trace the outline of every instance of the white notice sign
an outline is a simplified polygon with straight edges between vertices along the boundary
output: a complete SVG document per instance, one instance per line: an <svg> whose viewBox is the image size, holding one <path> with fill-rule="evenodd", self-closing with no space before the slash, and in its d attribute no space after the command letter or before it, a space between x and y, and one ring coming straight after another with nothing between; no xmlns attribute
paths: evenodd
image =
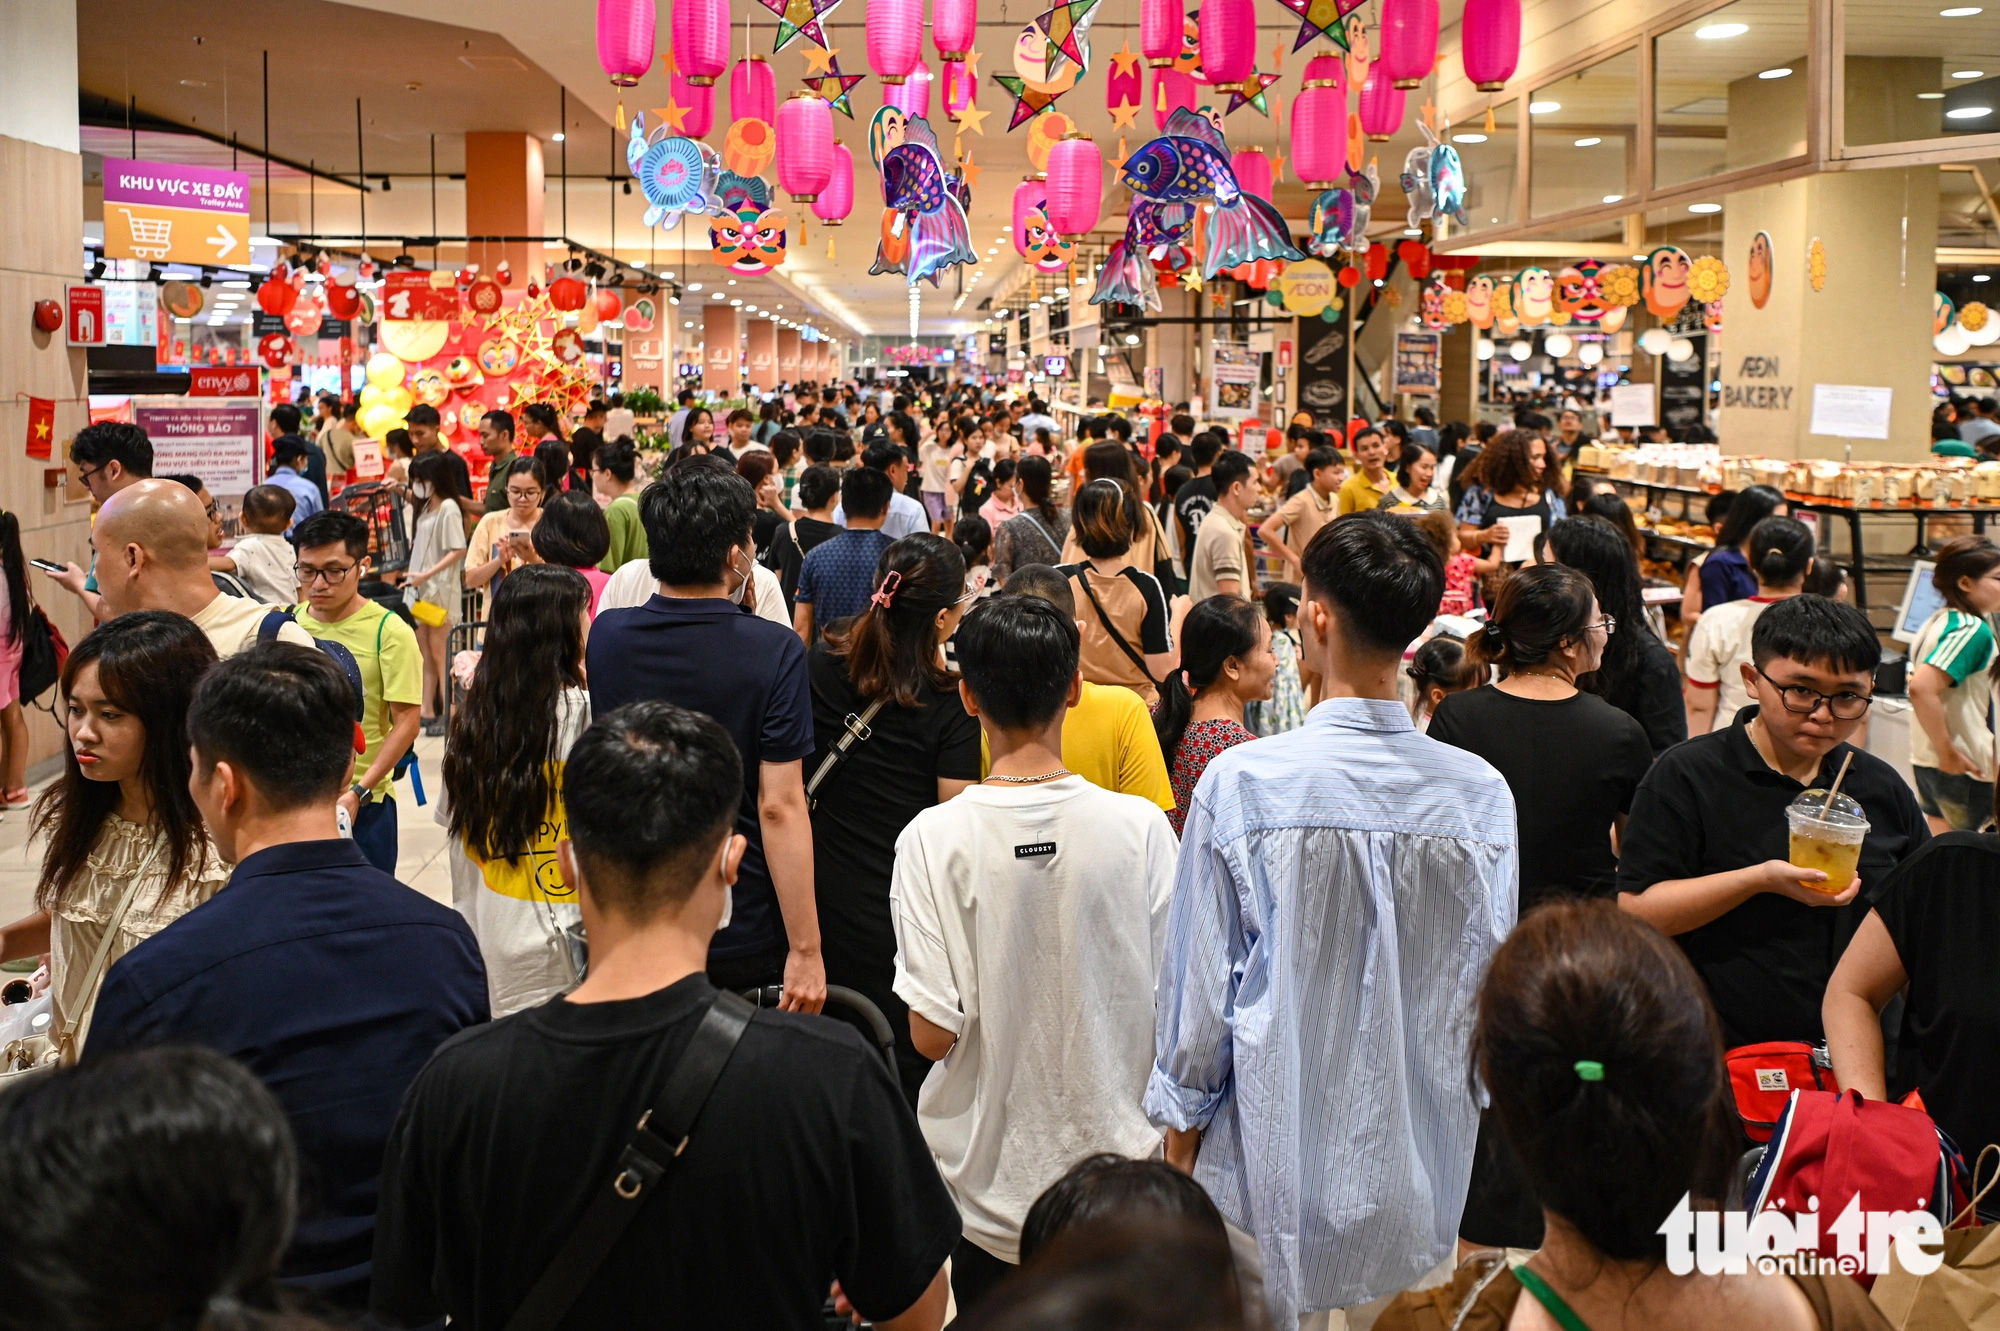
<svg viewBox="0 0 2000 1331"><path fill-rule="evenodd" d="M1862 439L1888 439L1892 389L1888 387L1876 387L1815 384L1810 434Z"/></svg>
<svg viewBox="0 0 2000 1331"><path fill-rule="evenodd" d="M1610 391L1612 427L1633 427L1656 424L1655 403L1655 387L1651 383L1614 385Z"/></svg>

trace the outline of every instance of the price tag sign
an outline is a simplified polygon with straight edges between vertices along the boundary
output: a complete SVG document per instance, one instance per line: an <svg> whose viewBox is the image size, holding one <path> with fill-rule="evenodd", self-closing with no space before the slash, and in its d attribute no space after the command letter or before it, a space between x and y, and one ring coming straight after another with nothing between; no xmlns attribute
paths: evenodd
<svg viewBox="0 0 2000 1331"><path fill-rule="evenodd" d="M432 284L433 273L422 270L392 269L384 275L380 304L382 318L398 321L442 321L456 318L459 312L458 291L446 273L447 284L441 287Z"/></svg>

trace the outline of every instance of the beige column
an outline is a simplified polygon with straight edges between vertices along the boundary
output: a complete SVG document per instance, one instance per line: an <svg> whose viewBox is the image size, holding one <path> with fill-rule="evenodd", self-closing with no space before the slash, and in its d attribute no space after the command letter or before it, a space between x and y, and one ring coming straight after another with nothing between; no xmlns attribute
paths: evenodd
<svg viewBox="0 0 2000 1331"><path fill-rule="evenodd" d="M797 329L781 328L776 330L777 375L779 382L795 385L801 378L801 339Z"/></svg>
<svg viewBox="0 0 2000 1331"><path fill-rule="evenodd" d="M544 167L541 141L536 136L505 132L468 132L465 136L465 223L467 235L544 236ZM514 287L541 280L545 264L540 244L482 245L471 245L472 258L491 274L503 259L509 264Z"/></svg>
<svg viewBox="0 0 2000 1331"><path fill-rule="evenodd" d="M704 352L702 386L706 392L734 393L739 385L739 334L736 308L718 303L710 303L703 310L703 342Z"/></svg>
<svg viewBox="0 0 2000 1331"><path fill-rule="evenodd" d="M777 353L777 327L773 321L761 319L753 319L748 322L746 344L746 358L749 383L756 388L767 390L776 389L778 382Z"/></svg>

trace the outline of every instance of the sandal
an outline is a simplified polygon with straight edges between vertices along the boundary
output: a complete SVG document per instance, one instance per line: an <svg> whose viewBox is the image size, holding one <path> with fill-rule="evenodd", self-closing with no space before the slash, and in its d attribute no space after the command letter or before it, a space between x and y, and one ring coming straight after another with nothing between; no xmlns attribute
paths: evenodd
<svg viewBox="0 0 2000 1331"><path fill-rule="evenodd" d="M0 809L23 809L29 807L32 802L32 795L26 786L17 789L0 793Z"/></svg>

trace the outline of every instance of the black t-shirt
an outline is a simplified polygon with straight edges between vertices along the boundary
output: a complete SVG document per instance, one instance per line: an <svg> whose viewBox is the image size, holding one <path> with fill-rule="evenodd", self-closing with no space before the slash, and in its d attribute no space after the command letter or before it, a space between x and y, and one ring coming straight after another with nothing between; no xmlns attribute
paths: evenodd
<svg viewBox="0 0 2000 1331"><path fill-rule="evenodd" d="M2000 940L2000 835L1950 831L1920 848L1887 877L1875 905L1910 979L1896 1067L1890 1080L1894 1098L1920 1089L1927 1110L1970 1161L1989 1143L2000 1143L2000 977L1993 964L1996 940Z"/></svg>
<svg viewBox="0 0 2000 1331"><path fill-rule="evenodd" d="M1635 634L1642 646L1639 667L1621 690L1603 692L1606 700L1638 721L1646 733L1653 757L1687 739L1686 711L1679 669L1671 650L1643 624L1628 627L1620 623L1619 632Z"/></svg>
<svg viewBox="0 0 2000 1331"><path fill-rule="evenodd" d="M869 723L869 738L854 743L816 792L812 816L816 900L828 981L860 990L883 1008L897 1037L905 1075L919 1082L929 1063L918 1060L907 1036L907 1007L892 991L897 944L888 896L897 838L917 813L938 803L938 778L977 781L981 774L980 727L965 711L956 689L925 686L919 708L886 704ZM845 730L847 716L860 714L868 704L851 686L845 661L822 640L807 654L816 750L804 769L808 781Z"/></svg>
<svg viewBox="0 0 2000 1331"><path fill-rule="evenodd" d="M1840 790L1858 800L1871 824L1858 864L1863 889L1857 901L1840 908L1810 906L1776 893L1760 893L1709 923L1676 937L1708 987L1729 1047L1776 1040L1817 1041L1822 1037L1821 1006L1833 967L1893 867L1931 836L1910 787L1892 767L1873 755L1841 743L1822 759L1820 771L1829 781L1850 752L1855 756ZM1622 843L1617 885L1621 892L1640 893L1655 883L1734 870L1789 856L1789 833L1784 810L1807 786L1768 766L1747 735L1747 723L1758 711L1753 705L1739 711L1734 724L1678 745L1656 761L1635 796Z"/></svg>
<svg viewBox="0 0 2000 1331"><path fill-rule="evenodd" d="M583 485L589 485L589 472L597 450L606 442L601 432L587 426L580 427L573 432L570 441L572 464L570 470L573 486L576 477L581 476Z"/></svg>
<svg viewBox="0 0 2000 1331"><path fill-rule="evenodd" d="M844 1022L760 1009L726 1065L658 1195L644 1204L560 1325L580 1331L635 1325L820 1329L822 1305L836 1276L858 1309L875 1318L895 1317L921 1297L959 1237L960 1221L919 1129L879 1056ZM375 1241L371 1310L393 1325L422 1325L446 1314L469 1331L500 1331L598 1194L608 1187L641 1113L655 1105L715 991L698 973L641 999L577 1005L560 998L446 1042L410 1087L387 1146Z"/></svg>
<svg viewBox="0 0 2000 1331"><path fill-rule="evenodd" d="M779 528L787 524L787 519L770 509L760 507L753 516L752 530L754 547L760 560L769 552Z"/></svg>
<svg viewBox="0 0 2000 1331"><path fill-rule="evenodd" d="M1637 721L1599 697L1584 692L1560 701L1516 697L1490 685L1446 696L1433 714L1428 735L1481 756L1502 774L1514 795L1519 831L1521 913L1554 895L1608 896L1614 892L1617 860L1609 837L1613 820L1631 809L1633 795L1652 761L1645 733Z"/></svg>
<svg viewBox="0 0 2000 1331"><path fill-rule="evenodd" d="M1184 565L1191 567L1195 539L1199 525L1214 506L1219 493L1211 474L1192 478L1182 484L1173 501L1176 518L1181 530Z"/></svg>
<svg viewBox="0 0 2000 1331"><path fill-rule="evenodd" d="M804 556L818 545L838 534L843 529L833 523L810 517L798 517L793 523L781 526L773 534L763 560L764 564L777 573L789 612L792 608Z"/></svg>

